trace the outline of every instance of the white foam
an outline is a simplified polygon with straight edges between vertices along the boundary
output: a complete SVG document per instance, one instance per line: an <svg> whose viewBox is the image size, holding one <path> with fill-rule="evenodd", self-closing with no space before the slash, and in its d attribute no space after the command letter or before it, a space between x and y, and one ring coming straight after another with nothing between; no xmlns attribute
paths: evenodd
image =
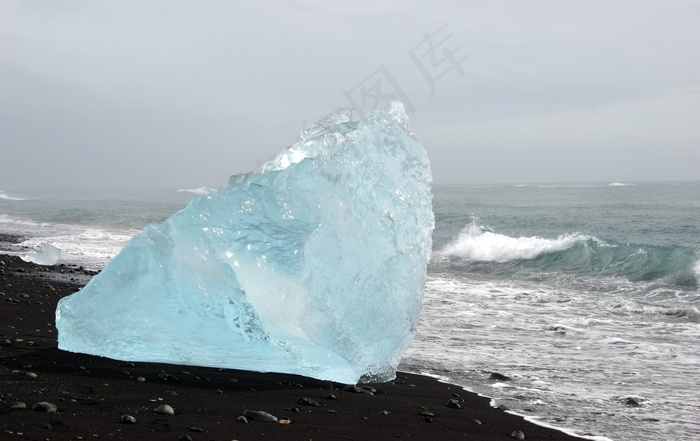
<svg viewBox="0 0 700 441"><path fill-rule="evenodd" d="M601 185L583 184L517 184L513 187L531 187L543 189L558 188L594 188L601 187Z"/></svg>
<svg viewBox="0 0 700 441"><path fill-rule="evenodd" d="M213 191L215 191L216 190L205 186L203 186L198 188L192 189L180 189L176 191L181 192L186 192L198 195L204 195L209 193Z"/></svg>
<svg viewBox="0 0 700 441"><path fill-rule="evenodd" d="M504 262L520 259L532 259L542 254L560 251L570 248L578 242L586 241L591 238L577 233L561 235L555 239L548 239L536 236L530 237L512 237L505 235L491 232L473 222L463 230L457 240L444 248L440 253L453 256L461 257L468 260L481 261Z"/></svg>
<svg viewBox="0 0 700 441"><path fill-rule="evenodd" d="M700 283L700 260L698 260L695 265L693 269L694 275L695 273L696 282Z"/></svg>
<svg viewBox="0 0 700 441"><path fill-rule="evenodd" d="M141 229L127 228L108 228L88 227L83 225L41 222L0 214L0 222L3 232L22 237L30 237L24 241L13 246L13 250L3 253L17 255L24 254L24 248L35 249L44 242L61 249L61 262L68 264L78 264L90 269L101 269L118 253L131 238L141 233Z"/></svg>
<svg viewBox="0 0 700 441"><path fill-rule="evenodd" d="M13 218L5 214L0 214L0 223L15 224L19 226L32 227L46 227L50 225L49 223L43 223L22 219Z"/></svg>
<svg viewBox="0 0 700 441"><path fill-rule="evenodd" d="M0 191L0 199L2 199L12 201L23 201L29 199L25 197L15 196L8 195L7 193Z"/></svg>
<svg viewBox="0 0 700 441"><path fill-rule="evenodd" d="M619 187L630 186L634 186L637 184L627 183L613 182L609 184L609 187Z"/></svg>
<svg viewBox="0 0 700 441"><path fill-rule="evenodd" d="M17 245L33 248L44 242L48 242L61 249L61 260L66 263L82 265L90 269L102 269L111 259L115 257L132 237L141 232L137 230L111 231L95 228L83 228L71 231L67 234L38 237L31 238Z"/></svg>
<svg viewBox="0 0 700 441"><path fill-rule="evenodd" d="M531 423L547 428L557 430L566 434L573 437L594 441L613 441L612 439L604 436L590 435L580 435L575 431L571 429L557 426L540 421L539 417L534 417L530 415L525 414L512 411L508 411L508 413L521 417L525 420Z"/></svg>
<svg viewBox="0 0 700 441"><path fill-rule="evenodd" d="M621 311L638 314L659 315L682 317L695 317L700 315L700 310L692 305L675 305L667 306L643 302L632 299L618 298L600 303L602 307L608 310L615 311Z"/></svg>
<svg viewBox="0 0 700 441"><path fill-rule="evenodd" d="M512 409L511 413L529 416L534 423L567 431L564 426L590 440L610 440L603 434L635 433L636 415L647 410L660 420L651 427L660 428L665 424L684 419L697 409L697 400L690 390L683 386L696 372L698 353L688 349L688 341L697 341L698 335L696 304L675 308L663 303L619 302L614 306L598 291L582 290L574 284L569 288L559 282L552 286L547 281L507 279L491 280L467 275L463 277L434 273L428 277L421 321L417 335L404 357L406 364L442 374L457 384L468 385L470 389ZM655 405L634 407L616 401L611 397L626 396L639 390ZM512 380L498 384L487 375L494 370L509 376ZM612 372L616 381L606 381ZM616 417L599 419L602 414ZM679 439L662 435L661 439ZM508 316L499 315L503 311L510 312Z"/></svg>

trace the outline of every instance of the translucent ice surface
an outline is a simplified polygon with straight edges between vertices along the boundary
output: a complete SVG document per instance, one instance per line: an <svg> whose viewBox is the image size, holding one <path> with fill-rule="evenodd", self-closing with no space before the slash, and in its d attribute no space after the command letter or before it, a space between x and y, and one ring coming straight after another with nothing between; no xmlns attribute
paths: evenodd
<svg viewBox="0 0 700 441"><path fill-rule="evenodd" d="M393 379L396 366L415 333L421 309L433 227L431 173L426 152L414 136L402 105L395 102L389 112L375 112L358 121L352 121L350 109L341 109L302 133L301 140L252 172L231 177L227 186L192 201L186 208L162 222L147 226L82 290L59 301L56 316L60 349L134 361L147 361L300 374L345 383Z"/></svg>
<svg viewBox="0 0 700 441"><path fill-rule="evenodd" d="M61 254L60 249L50 244L41 242L41 244L36 247L34 252L20 255L21 259L27 262L31 262L36 264L49 266L54 265L59 261Z"/></svg>

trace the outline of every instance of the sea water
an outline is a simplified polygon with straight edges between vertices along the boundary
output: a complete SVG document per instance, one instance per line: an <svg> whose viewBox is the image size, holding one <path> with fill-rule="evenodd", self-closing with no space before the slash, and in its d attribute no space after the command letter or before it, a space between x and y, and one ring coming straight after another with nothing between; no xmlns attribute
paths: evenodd
<svg viewBox="0 0 700 441"><path fill-rule="evenodd" d="M472 186L434 186L436 227L423 312L417 336L401 362L400 369L437 376L494 399L495 404L543 424L573 430L576 434L614 439L691 440L700 435L700 269L700 182L624 183ZM208 189L108 191L100 190L61 192L0 191L0 232L27 237L20 245L3 244L6 252L16 253L44 242L61 248L61 261L99 270L146 224L165 218Z"/></svg>
<svg viewBox="0 0 700 441"><path fill-rule="evenodd" d="M101 269L114 257L132 237L140 233L146 225L166 218L185 206L193 197L205 194L209 189L204 187L195 189L90 189L10 191L0 189L0 233L26 237L25 241L11 248L11 253L21 252L21 247L33 248L45 242L61 249L61 263L77 264L89 269Z"/></svg>

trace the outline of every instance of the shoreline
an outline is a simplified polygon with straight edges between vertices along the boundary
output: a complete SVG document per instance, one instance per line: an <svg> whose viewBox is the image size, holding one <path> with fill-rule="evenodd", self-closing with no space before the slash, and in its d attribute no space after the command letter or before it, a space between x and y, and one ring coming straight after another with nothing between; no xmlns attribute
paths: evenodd
<svg viewBox="0 0 700 441"><path fill-rule="evenodd" d="M13 435L19 439L54 440L58 439L247 440L279 439L298 440L321 439L328 440L397 439L401 438L483 440L514 439L511 434L520 430L528 440L574 440L582 438L528 421L521 417L491 406L490 399L430 376L398 372L395 381L370 385L378 391L373 395L343 390L345 385L333 384L290 374L266 373L153 363L128 362L62 351L56 348L55 307L59 299L80 289L90 275L84 270L69 266L40 267L9 255L0 255L0 299L3 305L0 312L0 429L4 436ZM290 423L284 424L250 420L247 424L237 420L247 410L262 410ZM56 412L44 413L31 410L36 402L50 402L57 406ZM161 415L152 410L165 403L174 409L174 415ZM122 414L134 417L136 424L121 423ZM459 409L446 406L450 400L459 405ZM27 409L12 409L21 405L12 403L24 403Z"/></svg>

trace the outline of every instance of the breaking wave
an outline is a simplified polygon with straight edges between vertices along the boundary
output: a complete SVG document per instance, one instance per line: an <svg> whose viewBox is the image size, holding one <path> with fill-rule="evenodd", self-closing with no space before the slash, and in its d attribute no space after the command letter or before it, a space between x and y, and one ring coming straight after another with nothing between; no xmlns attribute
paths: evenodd
<svg viewBox="0 0 700 441"><path fill-rule="evenodd" d="M13 218L5 214L0 214L0 223L3 223L11 225L23 226L35 228L36 227L45 227L50 225L49 223L35 222L30 220ZM15 232L11 231L13 233Z"/></svg>
<svg viewBox="0 0 700 441"><path fill-rule="evenodd" d="M627 183L614 182L609 184L609 187L617 187L630 186L634 186L637 184Z"/></svg>
<svg viewBox="0 0 700 441"><path fill-rule="evenodd" d="M23 201L28 199L29 198L17 196L12 196L2 191L0 191L0 199L2 199L10 201Z"/></svg>
<svg viewBox="0 0 700 441"><path fill-rule="evenodd" d="M532 259L542 254L565 250L572 247L578 242L586 241L591 238L577 233L561 235L555 239L548 239L540 237L513 237L492 232L472 221L460 234L459 238L442 250L442 254L460 257L464 259L478 261L505 262L521 259Z"/></svg>
<svg viewBox="0 0 700 441"><path fill-rule="evenodd" d="M631 282L644 282L650 293L661 286L687 289L700 285L700 253L694 247L679 245L666 246L646 244L623 243L612 240L605 240L576 232L563 234L555 238L546 238L538 236L515 237L495 232L484 226L476 218L462 230L458 237L441 250L436 252L436 256L443 256L455 263L460 261L477 270L471 263L486 262L509 265L499 267L499 271L510 271L533 274L567 274L575 277L614 278L621 277Z"/></svg>

